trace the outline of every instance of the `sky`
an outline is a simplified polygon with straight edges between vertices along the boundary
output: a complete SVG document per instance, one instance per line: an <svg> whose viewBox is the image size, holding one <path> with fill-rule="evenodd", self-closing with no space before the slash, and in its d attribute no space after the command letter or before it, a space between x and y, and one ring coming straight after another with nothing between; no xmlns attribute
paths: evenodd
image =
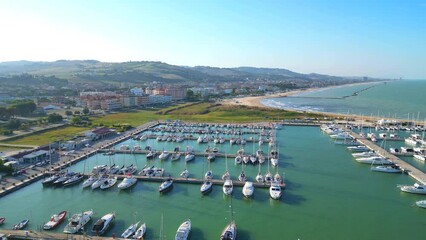
<svg viewBox="0 0 426 240"><path fill-rule="evenodd" d="M109 62L140 61L160 61L176 65L197 66L232 67L242 66L283 68L302 73L318 73L342 76L362 76L396 78L426 79L426 0L282 0L278 1L266 0L113 0L0 0L0 62L21 60L42 61L94 59Z"/></svg>

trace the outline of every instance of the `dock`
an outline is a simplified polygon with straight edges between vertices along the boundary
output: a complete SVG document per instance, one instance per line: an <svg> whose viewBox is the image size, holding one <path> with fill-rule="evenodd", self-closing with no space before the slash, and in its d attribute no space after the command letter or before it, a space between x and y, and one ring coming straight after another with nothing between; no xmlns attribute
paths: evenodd
<svg viewBox="0 0 426 240"><path fill-rule="evenodd" d="M38 240L42 239L47 240L98 240L114 239L110 236L92 236L80 234L74 234L58 233L47 231L20 230L9 230L1 229L0 231L0 235L4 233L4 237L7 237L7 239L15 239Z"/></svg>
<svg viewBox="0 0 426 240"><path fill-rule="evenodd" d="M150 151L148 150L128 150L110 149L99 149L98 152L103 153L109 153L111 152L115 154L115 153L126 154L146 154ZM234 154L227 154L218 152L216 153L212 153L217 157L225 157L234 158L238 155ZM191 152L196 156L207 157L211 152L210 153L204 152ZM181 158L185 158L184 157L185 152L181 151L177 153L179 153L182 155ZM154 151L157 153L157 157L163 151ZM170 150L169 153L176 153L172 150Z"/></svg>
<svg viewBox="0 0 426 240"><path fill-rule="evenodd" d="M189 178L175 178L171 177L172 178L174 183L178 183L195 184L202 185L204 181L203 179ZM143 176L133 175L138 181L155 182L162 182L169 178L171 178L169 176L161 177L153 177ZM269 188L270 184L269 183L265 183L253 182L253 186L256 188ZM211 181L213 185L218 185L223 186L224 182L224 180L220 179L213 179L209 180ZM244 186L245 182L244 182L237 180L232 180L233 186L242 187ZM117 176L117 178L121 180L129 176L125 175L110 175L113 176ZM283 188L285 188L285 182L281 182L280 185ZM85 174L86 178L90 176L90 174Z"/></svg>
<svg viewBox="0 0 426 240"><path fill-rule="evenodd" d="M369 140L362 137L358 134L348 129L347 130L353 138L354 138L360 143L366 146L373 151L374 151L383 157L388 159L399 166L400 168L410 176L420 183L424 185L426 185L426 173L425 173L406 162L377 145Z"/></svg>

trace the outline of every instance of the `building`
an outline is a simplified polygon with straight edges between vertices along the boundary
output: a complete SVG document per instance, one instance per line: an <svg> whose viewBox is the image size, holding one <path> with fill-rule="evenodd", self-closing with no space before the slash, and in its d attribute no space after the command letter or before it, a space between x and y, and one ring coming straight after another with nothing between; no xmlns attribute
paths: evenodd
<svg viewBox="0 0 426 240"><path fill-rule="evenodd" d="M130 89L130 92L134 95L140 96L145 94L144 90L141 88L135 88L137 87Z"/></svg>
<svg viewBox="0 0 426 240"><path fill-rule="evenodd" d="M173 97L172 98L172 100L180 100L185 98L186 96L186 88L171 87L167 87L166 89L165 87L165 95Z"/></svg>
<svg viewBox="0 0 426 240"><path fill-rule="evenodd" d="M109 100L104 100L100 102L100 107L102 110L109 111L120 109L122 108L122 104L120 100L118 99L107 99Z"/></svg>
<svg viewBox="0 0 426 240"><path fill-rule="evenodd" d="M137 105L139 106L144 105L148 105L149 103L149 97L148 95L144 95L142 96L137 96Z"/></svg>
<svg viewBox="0 0 426 240"><path fill-rule="evenodd" d="M157 88L153 89L152 95L166 95L166 92L164 88Z"/></svg>
<svg viewBox="0 0 426 240"><path fill-rule="evenodd" d="M105 127L102 127L89 131L85 133L85 136L94 140L101 139L107 137L111 135L115 135L117 133L113 130Z"/></svg>
<svg viewBox="0 0 426 240"><path fill-rule="evenodd" d="M153 95L154 89L150 87L148 87L145 89L145 93L148 95Z"/></svg>
<svg viewBox="0 0 426 240"><path fill-rule="evenodd" d="M172 98L171 96L154 95L150 95L149 98L149 103L151 104L155 104L166 103L171 102Z"/></svg>
<svg viewBox="0 0 426 240"><path fill-rule="evenodd" d="M26 155L22 157L22 163L26 163L33 164L42 161L46 160L49 156L49 152L44 150L40 150L33 152Z"/></svg>
<svg viewBox="0 0 426 240"><path fill-rule="evenodd" d="M135 95L125 94L127 95L122 95L120 99L121 103L123 107L133 107L137 106L137 96Z"/></svg>

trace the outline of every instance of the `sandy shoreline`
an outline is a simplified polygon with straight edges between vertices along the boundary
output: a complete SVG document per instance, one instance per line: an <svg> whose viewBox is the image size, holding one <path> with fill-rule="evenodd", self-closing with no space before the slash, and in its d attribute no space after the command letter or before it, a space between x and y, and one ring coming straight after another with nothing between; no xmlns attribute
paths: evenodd
<svg viewBox="0 0 426 240"><path fill-rule="evenodd" d="M262 100L270 98L276 98L289 96L302 93L310 92L318 90L323 90L344 87L362 85L374 83L381 83L379 82L364 82L362 83L355 83L324 87L322 88L312 88L283 92L271 94L267 94L262 96L251 96L235 98L223 100L222 99L221 103L227 105L241 105L253 107L258 107L276 109L280 109L300 112L294 109L288 108L277 108L268 106L261 103ZM336 115L335 113L321 112L316 112L312 111L312 113L321 113L325 114ZM341 114L336 114L339 115Z"/></svg>

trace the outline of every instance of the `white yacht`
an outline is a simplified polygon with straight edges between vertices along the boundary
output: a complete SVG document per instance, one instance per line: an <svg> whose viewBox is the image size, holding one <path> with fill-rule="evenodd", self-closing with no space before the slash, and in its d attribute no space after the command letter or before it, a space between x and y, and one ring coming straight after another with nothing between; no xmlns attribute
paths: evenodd
<svg viewBox="0 0 426 240"><path fill-rule="evenodd" d="M143 239L144 234L145 236L146 229L146 225L144 222L136 231L134 234L132 238L135 239L139 240L142 239Z"/></svg>
<svg viewBox="0 0 426 240"><path fill-rule="evenodd" d="M371 151L366 151L368 152L354 153L351 155L356 158L366 157L370 157L377 156L377 154L375 152Z"/></svg>
<svg viewBox="0 0 426 240"><path fill-rule="evenodd" d="M162 160L167 160L170 155L171 154L167 151L163 151L159 156L159 159Z"/></svg>
<svg viewBox="0 0 426 240"><path fill-rule="evenodd" d="M248 181L246 182L245 182L242 192L245 197L249 198L253 195L254 191L254 189L253 182Z"/></svg>
<svg viewBox="0 0 426 240"><path fill-rule="evenodd" d="M184 178L188 178L189 176L189 171L186 169L185 169L181 172L180 177Z"/></svg>
<svg viewBox="0 0 426 240"><path fill-rule="evenodd" d="M85 188L90 186L99 179L99 176L97 175L93 175L91 176L83 182L82 187Z"/></svg>
<svg viewBox="0 0 426 240"><path fill-rule="evenodd" d="M210 192L212 189L212 182L209 180L205 180L200 189L200 190L202 194L206 194Z"/></svg>
<svg viewBox="0 0 426 240"><path fill-rule="evenodd" d="M115 213L110 213L105 215L95 223L92 229L92 232L97 235L102 235L109 227L113 221L115 217Z"/></svg>
<svg viewBox="0 0 426 240"><path fill-rule="evenodd" d="M401 191L409 193L420 194L426 194L426 185L423 185L416 183L414 185L410 186L408 185L400 186Z"/></svg>
<svg viewBox="0 0 426 240"><path fill-rule="evenodd" d="M69 220L69 222L64 229L64 233L74 234L78 232L90 221L93 214L93 210L89 210L81 213L74 214Z"/></svg>
<svg viewBox="0 0 426 240"><path fill-rule="evenodd" d="M190 232L191 230L191 222L189 218L188 220L184 221L180 226L177 231L175 236L175 240L187 240Z"/></svg>
<svg viewBox="0 0 426 240"><path fill-rule="evenodd" d="M338 140L345 140L353 138L349 135L349 133L347 132L342 132L335 134L329 136L333 139Z"/></svg>
<svg viewBox="0 0 426 240"><path fill-rule="evenodd" d="M162 181L162 183L159 187L159 192L162 193L166 192L172 189L173 187L173 179L171 178L166 179L163 183Z"/></svg>
<svg viewBox="0 0 426 240"><path fill-rule="evenodd" d="M139 223L138 221L137 223L130 225L121 235L122 238L128 238L132 236L136 231L138 227Z"/></svg>
<svg viewBox="0 0 426 240"><path fill-rule="evenodd" d="M271 198L276 200L280 198L282 194L281 188L279 184L277 183L272 182L270 187L269 190L270 196Z"/></svg>
<svg viewBox="0 0 426 240"><path fill-rule="evenodd" d="M369 148L363 145L356 145L358 146L353 146L347 147L348 150L354 152L364 152L369 151Z"/></svg>
<svg viewBox="0 0 426 240"><path fill-rule="evenodd" d="M376 157L372 156L374 157L357 158L355 160L360 163L370 164L375 165L388 165L393 164L393 163L386 159L381 157L375 156Z"/></svg>
<svg viewBox="0 0 426 240"><path fill-rule="evenodd" d="M426 200L419 200L421 201L416 201L416 205L419 207L424 208L426 208Z"/></svg>
<svg viewBox="0 0 426 240"><path fill-rule="evenodd" d="M415 154L413 155L415 159L417 159L421 161L425 161L426 159L426 155L422 154Z"/></svg>
<svg viewBox="0 0 426 240"><path fill-rule="evenodd" d="M221 234L220 240L235 240L237 235L237 228L235 222L236 221L231 221L224 229Z"/></svg>
<svg viewBox="0 0 426 240"><path fill-rule="evenodd" d="M129 176L125 178L124 178L122 182L119 184L118 185L118 189L125 189L129 188L135 184L137 183L137 179L133 176Z"/></svg>
<svg viewBox="0 0 426 240"><path fill-rule="evenodd" d="M395 165L391 165L387 166L380 165L380 166L371 167L372 172L373 171L389 173L401 173L402 171L402 170L399 166Z"/></svg>
<svg viewBox="0 0 426 240"><path fill-rule="evenodd" d="M195 154L194 156L193 152L187 152L185 156L185 161L187 162L191 161L195 159Z"/></svg>
<svg viewBox="0 0 426 240"><path fill-rule="evenodd" d="M100 189L102 189L102 190L110 188L115 185L117 181L117 177L115 176L116 177L111 177L106 180L101 186L100 184Z"/></svg>
<svg viewBox="0 0 426 240"><path fill-rule="evenodd" d="M223 191L225 195L231 195L233 190L233 187L232 180L225 180L223 187Z"/></svg>
<svg viewBox="0 0 426 240"><path fill-rule="evenodd" d="M278 158L276 157L271 157L270 159L272 166L276 167L278 164Z"/></svg>
<svg viewBox="0 0 426 240"><path fill-rule="evenodd" d="M101 186L108 178L108 175L103 175L91 185L92 190L97 188Z"/></svg>

